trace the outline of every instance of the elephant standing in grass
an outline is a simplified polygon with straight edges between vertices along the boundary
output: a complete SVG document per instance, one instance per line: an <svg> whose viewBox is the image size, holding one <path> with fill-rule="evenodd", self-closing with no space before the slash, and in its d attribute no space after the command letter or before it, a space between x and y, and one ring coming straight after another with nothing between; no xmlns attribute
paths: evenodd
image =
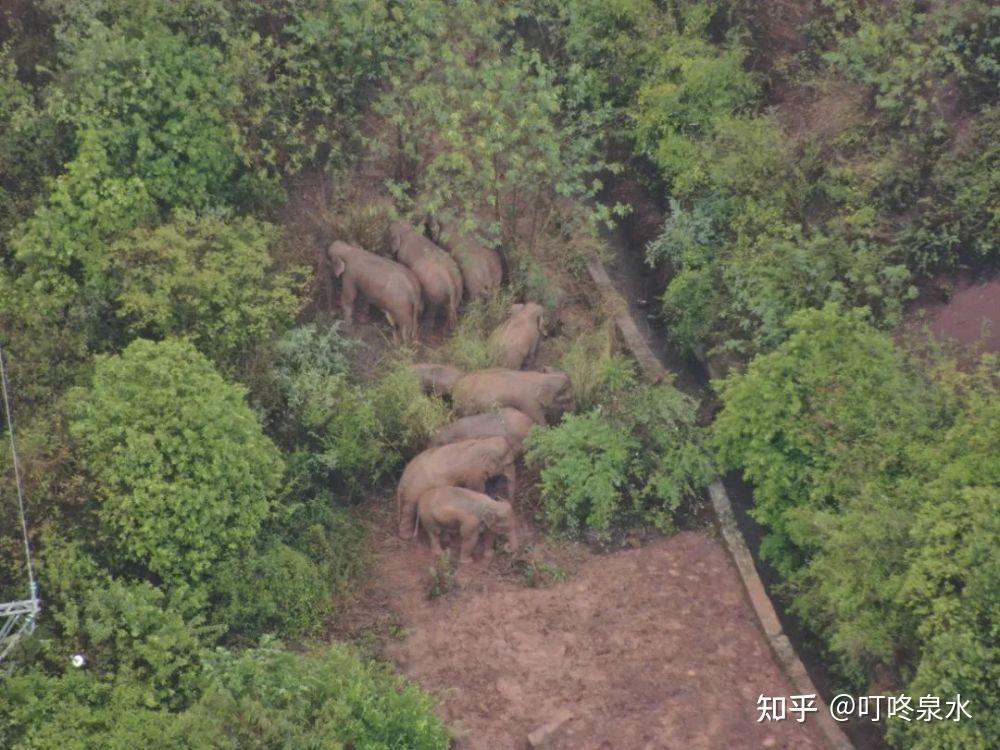
<svg viewBox="0 0 1000 750"><path fill-rule="evenodd" d="M440 241L459 265L467 298L471 300L490 295L499 289L503 280L503 264L500 254L495 250L486 247L469 237L458 234L450 230L444 230L441 234Z"/></svg>
<svg viewBox="0 0 1000 750"><path fill-rule="evenodd" d="M536 303L514 304L511 309L511 316L493 332L490 342L501 353L501 364L504 368L518 369L532 362L536 354L544 324L544 308Z"/></svg>
<svg viewBox="0 0 1000 750"><path fill-rule="evenodd" d="M501 436L506 438L517 456L523 452L523 442L530 430L536 423L528 416L517 409L505 407L485 413L464 417L437 430L431 439L430 446L439 446L467 439Z"/></svg>
<svg viewBox="0 0 1000 750"><path fill-rule="evenodd" d="M421 495L428 490L448 486L464 487L479 492L485 492L487 481L495 477L506 478L508 497L513 497L515 490L515 455L509 443L502 437L466 440L423 451L408 463L397 486L396 496L399 520L399 535L406 540L414 536L417 517L417 503Z"/></svg>
<svg viewBox="0 0 1000 750"><path fill-rule="evenodd" d="M449 395L455 382L464 375L462 371L452 366L438 364L418 363L411 366L420 381L423 391L429 395L443 396Z"/></svg>
<svg viewBox="0 0 1000 750"><path fill-rule="evenodd" d="M496 368L470 373L459 379L452 388L452 400L457 410L465 416L485 412L497 407L509 407L520 410L538 424L545 425L549 418L557 418L566 411L572 411L575 407L572 384L568 375L559 371L533 372Z"/></svg>
<svg viewBox="0 0 1000 750"><path fill-rule="evenodd" d="M342 281L341 302L344 319L348 326L352 324L356 299L359 292L365 300L383 310L394 326L398 338L406 345L417 337L419 319L423 309L420 285L415 275L405 266L367 251L359 247L340 241L335 241L329 247L327 253L334 275Z"/></svg>
<svg viewBox="0 0 1000 750"><path fill-rule="evenodd" d="M421 495L418 502L418 515L420 523L429 536L432 550L436 557L443 552L441 541L442 532L448 529L457 529L460 537L460 563L471 562L473 552L480 538L484 541L484 559L493 558L493 543L496 533L507 536L505 551L513 553L518 547L513 510L509 502L494 500L487 495L466 489L448 486L429 490Z"/></svg>
<svg viewBox="0 0 1000 750"><path fill-rule="evenodd" d="M460 270L451 256L404 222L395 221L389 227L389 243L394 256L414 273L419 281L426 309L446 310L448 330L457 325L457 313L463 292L463 284Z"/></svg>

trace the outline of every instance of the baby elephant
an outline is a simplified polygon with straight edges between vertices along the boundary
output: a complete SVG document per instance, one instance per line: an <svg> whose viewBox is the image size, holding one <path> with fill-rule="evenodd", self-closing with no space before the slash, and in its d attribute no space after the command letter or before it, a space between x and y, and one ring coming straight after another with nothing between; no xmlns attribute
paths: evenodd
<svg viewBox="0 0 1000 750"><path fill-rule="evenodd" d="M501 367L517 370L533 360L536 353L544 324L544 308L537 303L513 304L510 318L495 330L490 338L491 344L501 353Z"/></svg>
<svg viewBox="0 0 1000 750"><path fill-rule="evenodd" d="M504 407L488 412L465 417L437 430L431 438L430 445L434 447L469 439L499 436L505 437L510 444L515 455L519 457L523 451L522 444L535 422L524 413L514 408Z"/></svg>
<svg viewBox="0 0 1000 750"><path fill-rule="evenodd" d="M454 367L447 365L424 363L411 364L411 369L419 379L423 392L429 395L444 396L449 395L455 382L463 376L463 372Z"/></svg>
<svg viewBox="0 0 1000 750"><path fill-rule="evenodd" d="M484 540L484 558L488 559L493 556L493 543L496 533L507 536L505 551L510 553L517 549L515 522L511 504L504 501L495 501L485 494L461 488L448 486L429 490L421 495L418 502L418 513L420 522L430 539L432 551L436 556L442 554L441 534L445 529L457 528L461 539L459 563L472 562L472 554L480 538Z"/></svg>

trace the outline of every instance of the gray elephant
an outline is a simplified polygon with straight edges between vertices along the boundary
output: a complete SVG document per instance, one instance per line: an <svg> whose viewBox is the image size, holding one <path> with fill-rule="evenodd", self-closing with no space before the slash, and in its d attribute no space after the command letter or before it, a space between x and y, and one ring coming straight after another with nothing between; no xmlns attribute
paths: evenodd
<svg viewBox="0 0 1000 750"><path fill-rule="evenodd" d="M470 562L478 541L482 538L484 545L484 558L489 559L493 557L493 543L495 535L499 534L507 536L505 550L512 554L517 548L516 522L511 503L504 501L497 501L482 493L458 487L449 486L428 490L419 497L418 504L419 522L429 536L432 550L436 556L442 553L441 535L443 531L453 529L458 531L460 538L460 563Z"/></svg>
<svg viewBox="0 0 1000 750"><path fill-rule="evenodd" d="M342 281L341 302L344 319L348 326L352 324L356 299L359 292L366 301L382 309L393 324L398 337L404 344L412 341L417 337L419 319L423 309L420 285L415 275L405 266L367 251L359 247L340 241L334 241L327 251L334 275Z"/></svg>
<svg viewBox="0 0 1000 750"><path fill-rule="evenodd" d="M508 440L516 456L523 454L523 441L536 423L527 415L517 409L506 407L485 413L464 417L437 430L431 439L430 445L434 447L469 439L502 436Z"/></svg>
<svg viewBox="0 0 1000 750"><path fill-rule="evenodd" d="M456 261L461 271L466 295L469 300L490 295L500 288L503 280L503 264L500 254L495 250L485 247L470 237L459 234L449 229L441 231L440 242Z"/></svg>
<svg viewBox="0 0 1000 750"><path fill-rule="evenodd" d="M538 424L545 425L548 418L556 418L566 411L572 411L575 407L572 384L568 375L559 371L533 372L497 368L470 373L459 379L452 388L452 401L462 415L470 415L485 412L497 407L510 407L520 410Z"/></svg>
<svg viewBox="0 0 1000 750"><path fill-rule="evenodd" d="M419 281L426 309L442 310L446 312L448 330L457 325L457 312L463 293L463 285L460 269L451 256L404 222L396 221L391 224L389 230L389 243L394 256L414 273Z"/></svg>
<svg viewBox="0 0 1000 750"><path fill-rule="evenodd" d="M532 362L536 353L544 325L544 308L539 304L532 302L512 305L510 317L493 332L490 339L491 344L501 355L501 363L503 367L516 370Z"/></svg>
<svg viewBox="0 0 1000 750"><path fill-rule="evenodd" d="M447 365L423 363L418 363L411 366L420 381L423 391L430 395L444 396L449 395L455 382L464 375L462 371L454 367Z"/></svg>
<svg viewBox="0 0 1000 750"><path fill-rule="evenodd" d="M412 538L415 531L417 501L425 491L439 487L457 486L481 492L485 492L487 480L500 476L506 479L508 497L513 497L516 483L515 462L516 458L510 445L503 436L483 439L472 439L425 450L408 463L397 486L396 497L399 521L399 535L405 539Z"/></svg>

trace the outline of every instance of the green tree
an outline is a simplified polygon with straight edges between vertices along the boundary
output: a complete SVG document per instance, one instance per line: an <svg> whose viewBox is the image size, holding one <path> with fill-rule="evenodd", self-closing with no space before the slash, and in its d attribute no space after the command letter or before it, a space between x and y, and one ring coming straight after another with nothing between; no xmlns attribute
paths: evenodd
<svg viewBox="0 0 1000 750"><path fill-rule="evenodd" d="M926 435L935 423L935 399L927 384L909 370L890 337L873 329L865 320L864 310L843 311L832 305L820 310L803 310L789 318L790 338L773 352L756 357L745 374L732 376L719 386L723 409L714 423L714 437L724 467L741 469L755 489L754 517L769 529L761 554L787 576L801 564L808 545L794 542L789 525L796 508L839 510L839 502L882 474L910 470L906 448L918 435Z"/></svg>
<svg viewBox="0 0 1000 750"><path fill-rule="evenodd" d="M295 276L276 270L268 251L278 236L276 228L252 218L218 214L199 215L180 209L170 222L153 229L139 228L113 244L106 254L106 266L119 290L117 294L118 315L126 320L130 334L151 337L186 336L223 370L291 324L300 306Z"/></svg>
<svg viewBox="0 0 1000 750"><path fill-rule="evenodd" d="M79 443L82 462L94 481L103 542L125 563L137 565L163 582L170 593L183 595L193 587L197 604L203 604L201 586L216 562L243 551L255 540L281 478L282 460L274 445L263 434L258 420L245 403L243 388L226 383L211 365L189 342L170 340L157 343L137 339L120 354L98 358L89 387L73 394L70 433Z"/></svg>

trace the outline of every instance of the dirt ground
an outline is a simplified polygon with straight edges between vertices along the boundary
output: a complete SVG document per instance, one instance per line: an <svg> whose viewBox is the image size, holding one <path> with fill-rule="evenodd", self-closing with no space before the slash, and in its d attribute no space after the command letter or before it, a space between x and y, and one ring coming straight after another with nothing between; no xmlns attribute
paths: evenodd
<svg viewBox="0 0 1000 750"><path fill-rule="evenodd" d="M594 555L580 545L565 545L544 554L569 573L567 579L534 589L509 572L510 560L481 561L458 569L458 588L433 600L427 599L428 570L433 561L427 544L398 541L388 522L375 531L376 571L362 599L370 607L387 608L395 635L379 649L407 676L438 697L442 716L457 735L456 747L462 750L523 748L530 733L567 711L569 718L544 746L558 750L673 748L823 748L818 729L810 722L756 723L758 694L787 696L795 692L778 670L744 594L737 573L720 543L707 533L690 531L612 554Z"/></svg>
<svg viewBox="0 0 1000 750"><path fill-rule="evenodd" d="M979 346L990 352L1000 352L1000 277L986 282L964 278L954 281L947 298L929 294L917 301L909 313L906 328L910 330L926 328L938 339L968 346Z"/></svg>

